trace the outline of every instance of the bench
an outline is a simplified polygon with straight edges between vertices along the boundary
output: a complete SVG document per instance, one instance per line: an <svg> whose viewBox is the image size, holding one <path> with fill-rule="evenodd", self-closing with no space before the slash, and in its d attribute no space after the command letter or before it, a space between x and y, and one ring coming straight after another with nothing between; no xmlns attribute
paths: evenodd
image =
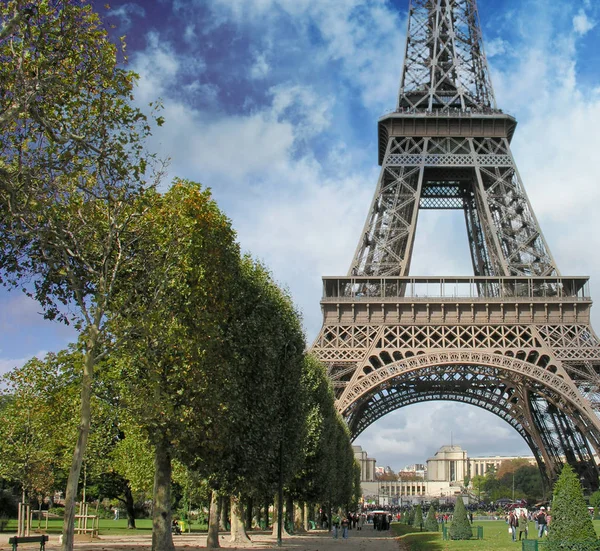
<svg viewBox="0 0 600 551"><path fill-rule="evenodd" d="M17 551L19 543L40 543L40 551L45 551L45 544L49 539L48 535L41 535L39 536L33 536L17 537L17 536L9 538L8 542L12 547L12 551Z"/></svg>

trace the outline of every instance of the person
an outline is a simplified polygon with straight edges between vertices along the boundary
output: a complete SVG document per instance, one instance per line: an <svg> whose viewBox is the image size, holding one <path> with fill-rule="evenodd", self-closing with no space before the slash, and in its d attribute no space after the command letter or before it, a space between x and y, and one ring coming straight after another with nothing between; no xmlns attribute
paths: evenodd
<svg viewBox="0 0 600 551"><path fill-rule="evenodd" d="M359 516L358 521L358 530L361 531L365 521L366 515L363 513L362 512Z"/></svg>
<svg viewBox="0 0 600 551"><path fill-rule="evenodd" d="M523 533L524 535L524 539L527 539L528 533L528 519L524 511L522 510L519 516L518 522L519 534L519 541L521 540Z"/></svg>
<svg viewBox="0 0 600 551"><path fill-rule="evenodd" d="M547 515L546 517L545 507L541 507L536 517L538 525L538 538L542 538L546 529L547 521Z"/></svg>
<svg viewBox="0 0 600 551"><path fill-rule="evenodd" d="M339 516L336 514L332 514L332 525L333 537L334 539L338 539L338 531L340 520Z"/></svg>
<svg viewBox="0 0 600 551"><path fill-rule="evenodd" d="M324 529L328 528L328 518L327 514L323 511L322 513L321 520L322 529Z"/></svg>
<svg viewBox="0 0 600 551"><path fill-rule="evenodd" d="M349 519L345 515L341 522L342 531L342 535L343 539L347 539L348 537L349 523Z"/></svg>
<svg viewBox="0 0 600 551"><path fill-rule="evenodd" d="M114 509L114 520L119 520L119 509L120 508L116 507Z"/></svg>
<svg viewBox="0 0 600 551"><path fill-rule="evenodd" d="M172 521L172 530L171 530L173 534L181 534L181 528L179 524L178 520L175 516Z"/></svg>
<svg viewBox="0 0 600 551"><path fill-rule="evenodd" d="M518 525L518 520L514 512L512 510L509 514L508 519L508 523L510 532L512 537L512 541L515 542L516 540L516 529Z"/></svg>

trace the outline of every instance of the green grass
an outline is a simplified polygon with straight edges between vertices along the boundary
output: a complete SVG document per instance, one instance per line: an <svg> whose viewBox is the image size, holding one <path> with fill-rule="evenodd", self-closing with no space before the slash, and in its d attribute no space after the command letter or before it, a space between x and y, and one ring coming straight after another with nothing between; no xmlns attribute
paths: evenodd
<svg viewBox="0 0 600 551"><path fill-rule="evenodd" d="M450 541L442 541L441 531L437 533L414 533L414 528L399 524L392 524L392 529L396 535L401 536L404 550L409 551L497 551L520 550L521 546L512 542L511 536L508 532L507 524L503 521L481 521L473 524L483 526L484 540ZM534 522L530 522L529 527L529 533L530 539L537 539ZM593 521L596 532L600 533L600 521Z"/></svg>
<svg viewBox="0 0 600 551"><path fill-rule="evenodd" d="M109 534L116 535L142 533L150 534L152 529L152 523L151 519L136 519L136 530L131 530L127 529L127 519L114 520L110 519L99 519L99 528L100 534ZM48 521L48 530L45 529L45 521L42 519L40 532L52 534L58 534L62 532L62 519L52 519ZM9 520L4 532L8 533L17 531L17 520ZM206 531L206 524L192 523L192 532L197 532ZM38 521L34 520L31 527L34 532L38 532Z"/></svg>

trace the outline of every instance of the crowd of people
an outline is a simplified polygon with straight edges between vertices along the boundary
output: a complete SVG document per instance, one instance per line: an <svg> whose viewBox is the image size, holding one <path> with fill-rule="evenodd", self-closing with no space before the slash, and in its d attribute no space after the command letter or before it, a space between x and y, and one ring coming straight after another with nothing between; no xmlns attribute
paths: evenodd
<svg viewBox="0 0 600 551"><path fill-rule="evenodd" d="M506 521L513 541L517 541L517 531L518 533L518 540L527 539L529 532L529 522L532 521L535 523L535 529L539 540L548 533L548 527L551 521L551 517L545 507L541 506L539 510L535 511L528 511L523 508L509 511Z"/></svg>

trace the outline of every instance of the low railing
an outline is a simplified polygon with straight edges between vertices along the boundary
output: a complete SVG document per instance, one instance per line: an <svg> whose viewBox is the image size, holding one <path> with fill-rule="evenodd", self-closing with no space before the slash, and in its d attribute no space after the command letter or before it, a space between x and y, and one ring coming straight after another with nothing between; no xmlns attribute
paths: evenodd
<svg viewBox="0 0 600 551"><path fill-rule="evenodd" d="M589 282L588 277L412 277L323 277L323 302L371 301L375 299L386 301L397 299L410 300L433 299L461 299L484 300L526 299L538 301L560 301L564 299L590 301Z"/></svg>
<svg viewBox="0 0 600 551"><path fill-rule="evenodd" d="M475 117L479 117L482 115L506 115L501 109L490 109L492 108L479 109L473 108L461 109L453 107L448 108L423 109L417 108L397 108L386 112L379 118L385 118L394 115L404 115L428 117L439 117L444 116L466 118Z"/></svg>

